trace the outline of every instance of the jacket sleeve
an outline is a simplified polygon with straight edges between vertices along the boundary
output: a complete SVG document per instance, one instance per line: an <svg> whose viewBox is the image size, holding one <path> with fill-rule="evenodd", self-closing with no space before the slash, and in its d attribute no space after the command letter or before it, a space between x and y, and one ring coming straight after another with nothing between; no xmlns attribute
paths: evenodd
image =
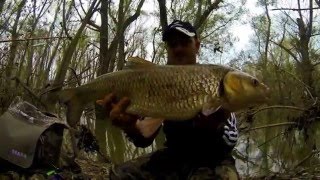
<svg viewBox="0 0 320 180"><path fill-rule="evenodd" d="M124 132L129 141L133 143L136 147L139 147L144 148L150 146L153 142L155 138L158 134L161 128L161 125L156 132L150 137L149 138L145 138L136 128L132 129L128 129L124 130Z"/></svg>
<svg viewBox="0 0 320 180"><path fill-rule="evenodd" d="M202 127L210 129L210 131L212 131L216 132L217 139L221 147L222 145L223 149L232 149L234 148L236 144L238 139L237 120L234 113L231 113L222 109L221 109L216 112L206 116L201 113L200 112L199 119L196 121L200 124L197 125Z"/></svg>

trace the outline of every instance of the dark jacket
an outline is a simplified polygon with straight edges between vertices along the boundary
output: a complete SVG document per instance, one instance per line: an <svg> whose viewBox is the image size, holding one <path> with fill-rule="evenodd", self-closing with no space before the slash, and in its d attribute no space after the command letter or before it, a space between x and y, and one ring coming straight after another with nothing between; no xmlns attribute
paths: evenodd
<svg viewBox="0 0 320 180"><path fill-rule="evenodd" d="M208 116L207 117L201 114L189 120L185 121L164 121L162 128L166 138L165 146L169 149L178 154L183 155L192 155L193 157L200 158L202 157L207 158L222 159L226 156L229 156L233 147L226 144L222 138L223 132L223 126L231 114L227 112L220 110ZM127 134L130 141L134 143L138 147L146 147L152 144L155 138L160 130L160 127L153 136L149 138L144 138L141 134L132 132Z"/></svg>

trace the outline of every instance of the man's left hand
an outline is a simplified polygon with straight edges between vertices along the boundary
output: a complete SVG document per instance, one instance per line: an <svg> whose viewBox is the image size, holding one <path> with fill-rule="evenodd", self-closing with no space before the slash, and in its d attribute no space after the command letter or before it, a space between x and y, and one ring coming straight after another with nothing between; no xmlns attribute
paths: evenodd
<svg viewBox="0 0 320 180"><path fill-rule="evenodd" d="M237 121L237 120L234 113L231 113L230 118L229 118L224 126L224 130L223 135L222 137L227 145L231 146L235 146L237 142L238 138Z"/></svg>

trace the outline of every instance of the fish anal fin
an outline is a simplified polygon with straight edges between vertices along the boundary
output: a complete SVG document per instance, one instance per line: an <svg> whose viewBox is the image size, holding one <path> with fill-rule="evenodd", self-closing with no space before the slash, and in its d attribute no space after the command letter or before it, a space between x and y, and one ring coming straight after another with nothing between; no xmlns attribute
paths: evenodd
<svg viewBox="0 0 320 180"><path fill-rule="evenodd" d="M157 65L147 60L137 57L129 57L127 60L126 65L125 63L124 69L129 69L142 68L146 68L155 66Z"/></svg>

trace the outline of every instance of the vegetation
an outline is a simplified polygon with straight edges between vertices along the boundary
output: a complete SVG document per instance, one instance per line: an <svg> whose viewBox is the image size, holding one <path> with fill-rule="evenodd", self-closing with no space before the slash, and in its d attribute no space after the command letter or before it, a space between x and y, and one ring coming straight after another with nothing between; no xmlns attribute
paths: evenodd
<svg viewBox="0 0 320 180"><path fill-rule="evenodd" d="M248 110L238 113L241 138L234 152L239 172L243 177L258 176L269 176L277 173L295 176L306 174L319 174L319 140L315 137L319 136L320 104L319 105L320 90L319 13L320 1L284 0L257 0L256 7L263 10L261 14L249 15L254 9L246 9L244 5L249 2L237 0L193 0L171 1L159 0L155 1L135 0L102 1L96 0L42 0L36 1L26 0L0 1L0 111L4 113L15 96L20 96L36 105L43 110L55 113L64 119L63 108L56 103L55 92L66 86L73 87L83 84L102 74L122 69L127 57L138 56L159 64L166 63L166 53L161 37L163 28L174 19L188 20L194 24L200 36L202 44L198 60L202 63L224 63L260 77L272 90L272 100L267 106ZM110 156L113 162L122 162L161 147L164 139L161 134L150 148L137 149L124 137L119 129L112 127L109 121L100 116L98 107L91 106L86 112L82 123L94 131L99 138L101 149ZM247 47L240 52L233 51L237 38L232 32L233 24L249 23L254 32Z"/></svg>

